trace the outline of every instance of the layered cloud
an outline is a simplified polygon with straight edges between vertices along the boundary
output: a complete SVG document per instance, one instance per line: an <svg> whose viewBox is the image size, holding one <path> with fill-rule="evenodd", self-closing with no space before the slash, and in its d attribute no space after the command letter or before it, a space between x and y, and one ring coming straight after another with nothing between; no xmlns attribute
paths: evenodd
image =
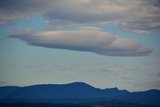
<svg viewBox="0 0 160 107"><path fill-rule="evenodd" d="M131 0L133 1L125 0L98 0L100 1L94 0L83 0L78 2L74 0L68 0L64 2L60 1L56 1L56 5L54 9L46 14L46 15L50 20L50 24L51 22L53 26L58 24L55 22L59 22L57 20L62 21L66 24L92 24L90 25L99 24L113 24L117 26L121 27L126 30L131 30L139 33L151 31L160 29L160 4L158 0L151 0L153 1L147 0Z"/></svg>
<svg viewBox="0 0 160 107"><path fill-rule="evenodd" d="M7 21L14 20L18 18L24 18L29 17L35 15L41 15L45 17L49 22L50 25L54 27L60 26L64 27L65 26L76 25L89 24L87 25L109 24L113 24L122 28L126 30L127 30L140 33L151 31L159 30L160 28L160 1L158 0L104 0L44 0L10 0L1 0L0 3L0 23L2 24L6 22Z"/></svg>
<svg viewBox="0 0 160 107"><path fill-rule="evenodd" d="M150 49L145 48L138 42L134 41L119 37L119 36L111 34L111 33L104 32L98 29L92 28L86 28L88 29L69 30L71 31L63 30L56 31L36 32L29 32L17 34L10 35L10 37L14 38L18 38L24 41L28 44L30 45L43 47L50 48L66 49L70 50L81 51L91 52L102 55L115 56L143 56L148 55L153 51Z"/></svg>

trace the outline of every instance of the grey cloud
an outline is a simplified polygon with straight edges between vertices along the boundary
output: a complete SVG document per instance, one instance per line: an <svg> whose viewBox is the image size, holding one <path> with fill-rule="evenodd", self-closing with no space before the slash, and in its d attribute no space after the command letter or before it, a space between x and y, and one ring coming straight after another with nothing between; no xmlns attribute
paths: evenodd
<svg viewBox="0 0 160 107"><path fill-rule="evenodd" d="M46 2L43 0L0 0L0 25L4 25L9 23L13 21L15 21L21 19L27 19L35 15L40 15L48 11L51 6L49 6L51 1L53 0L47 0L47 2Z"/></svg>
<svg viewBox="0 0 160 107"><path fill-rule="evenodd" d="M138 42L134 41L119 37L119 36L111 34L111 33L104 32L94 28L89 28L91 29L82 29L71 31L62 30L56 31L36 32L31 32L19 34L14 34L9 36L9 37L14 38L18 38L24 41L28 44L30 45L43 47L50 48L68 49L69 50L82 51L91 52L102 55L115 56L144 56L148 55L153 51L150 49L145 48Z"/></svg>
<svg viewBox="0 0 160 107"><path fill-rule="evenodd" d="M130 1L126 0L103 0L99 1L95 0L89 0L76 2L73 0L69 0L64 2L60 1L57 1L56 4L55 9L52 9L52 11L46 13L46 17L48 17L50 21L50 23L54 26L56 26L55 19L58 19L64 23L68 22L68 25L87 24L91 25L98 24L113 24L129 31L131 31L141 33L151 31L159 30L160 28L160 11L159 1L157 0L152 0L154 1L148 0L134 0Z"/></svg>
<svg viewBox="0 0 160 107"><path fill-rule="evenodd" d="M0 24L2 24L6 21L15 19L23 17L29 17L33 15L37 15L37 14L45 16L48 21L49 19L49 24L53 26L53 27L57 27L58 25L58 28L65 26L76 25L81 25L86 24L90 25L105 24L112 24L116 26L118 26L129 31L140 32L152 31L159 30L160 28L160 4L159 0L131 0L133 1L125 0L44 0L11 0L1 0L0 3Z"/></svg>

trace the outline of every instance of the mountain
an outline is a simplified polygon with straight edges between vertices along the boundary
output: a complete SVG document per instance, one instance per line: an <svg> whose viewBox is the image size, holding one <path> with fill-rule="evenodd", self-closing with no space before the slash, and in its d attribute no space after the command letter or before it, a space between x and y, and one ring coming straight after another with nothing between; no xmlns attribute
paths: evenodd
<svg viewBox="0 0 160 107"><path fill-rule="evenodd" d="M9 95L15 90L20 87L12 86L6 86L4 87L0 87L0 99L4 99L5 97Z"/></svg>
<svg viewBox="0 0 160 107"><path fill-rule="evenodd" d="M73 82L75 83L65 84L52 84L36 85L21 87L0 87L0 94L2 94L1 100L6 101L16 101L35 102L80 102L107 101L111 101L115 100L118 101L123 101L127 102L143 104L160 105L160 90L152 90L137 92L130 92L126 90L120 90L117 88L101 89L93 87L85 83L81 82Z"/></svg>

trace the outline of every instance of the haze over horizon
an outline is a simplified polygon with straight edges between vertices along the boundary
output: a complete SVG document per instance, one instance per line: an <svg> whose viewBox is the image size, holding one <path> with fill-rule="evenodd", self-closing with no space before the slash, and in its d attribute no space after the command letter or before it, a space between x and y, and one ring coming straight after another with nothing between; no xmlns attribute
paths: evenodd
<svg viewBox="0 0 160 107"><path fill-rule="evenodd" d="M98 88L111 88L116 87L120 89L125 89L131 91L140 91L152 89L160 89L160 20L160 0L133 0L131 1L125 0L67 0L2 0L0 2L0 86L25 86L39 84L63 84L75 82L84 82Z"/></svg>

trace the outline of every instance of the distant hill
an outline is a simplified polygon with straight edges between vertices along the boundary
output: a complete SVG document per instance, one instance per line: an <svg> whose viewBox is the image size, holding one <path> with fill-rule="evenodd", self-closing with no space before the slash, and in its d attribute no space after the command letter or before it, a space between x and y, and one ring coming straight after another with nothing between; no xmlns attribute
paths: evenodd
<svg viewBox="0 0 160 107"><path fill-rule="evenodd" d="M119 90L118 88L100 89L93 87L92 86L82 82L73 82L75 83L65 84L51 84L41 85L37 85L22 87L0 87L0 100L5 102L19 102L17 101L24 102L39 102L60 103L70 102L71 103L95 102L102 101L123 101L127 102L143 104L160 105L160 90L152 90L137 92L130 92L126 90Z"/></svg>

